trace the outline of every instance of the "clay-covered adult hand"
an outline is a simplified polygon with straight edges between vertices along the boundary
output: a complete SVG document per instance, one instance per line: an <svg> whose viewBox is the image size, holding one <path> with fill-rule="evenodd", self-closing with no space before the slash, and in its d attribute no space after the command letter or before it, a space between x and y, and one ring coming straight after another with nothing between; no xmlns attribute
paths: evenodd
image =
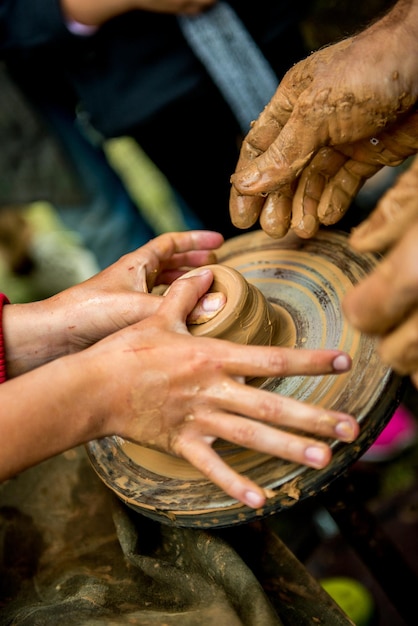
<svg viewBox="0 0 418 626"><path fill-rule="evenodd" d="M63 355L81 350L109 334L147 317L157 310L161 302L161 297L149 293L156 284L168 284L192 268L217 262L214 250L224 242L221 234L210 231L189 231L160 235L135 251L126 255L95 276L48 299L31 303L8 305L4 311L4 327L7 345L7 369L9 377L17 376L26 371ZM222 308L226 297L222 294L207 294L192 313L197 317L203 315L208 318Z"/></svg>
<svg viewBox="0 0 418 626"><path fill-rule="evenodd" d="M339 351L314 351L240 345L219 339L191 336L186 325L188 314L212 282L212 273L206 267L174 282L156 314L105 339L77 355L90 381L90 392L83 412L93 416L97 410L96 403L99 396L101 408L100 436L112 434L185 458L208 478L233 497L253 507L261 506L266 498L263 490L245 477L238 474L225 464L212 448L215 438L221 438L239 445L317 468L325 467L332 456L327 444L309 436L338 438L344 441L352 441L358 433L358 425L352 417L299 402L293 399L245 385L245 377L333 374L350 369L350 358ZM293 427L309 434L305 437L285 432L281 427Z"/></svg>
<svg viewBox="0 0 418 626"><path fill-rule="evenodd" d="M402 375L409 375L414 385L418 388L418 228L418 160L416 157L409 169L399 177L398 181L383 197L370 217L353 232L350 241L358 251L387 251L386 255L374 271L348 294L343 301L343 309L350 323L363 332L374 334L380 337L378 349L382 360Z"/></svg>
<svg viewBox="0 0 418 626"><path fill-rule="evenodd" d="M282 237L290 227L301 237L313 237L320 223L333 225L342 217L364 181L385 165L398 165L418 150L418 116L414 109L418 96L418 0L399 0L387 15L360 34L318 51L296 65L287 72L272 99L253 126L244 141L236 170L231 179L232 183L230 206L231 219L238 228L249 228L259 219L261 227L272 237Z"/></svg>

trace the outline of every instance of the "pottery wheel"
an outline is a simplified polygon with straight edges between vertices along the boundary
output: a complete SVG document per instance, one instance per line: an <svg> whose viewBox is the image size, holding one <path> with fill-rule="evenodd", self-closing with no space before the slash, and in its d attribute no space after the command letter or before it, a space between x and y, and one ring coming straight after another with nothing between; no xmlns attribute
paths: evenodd
<svg viewBox="0 0 418 626"><path fill-rule="evenodd" d="M378 359L375 339L351 329L342 316L341 302L346 292L374 268L377 262L376 255L359 255L349 248L346 234L333 231L322 231L313 239L303 240L291 235L277 241L259 231L239 236L226 242L218 253L219 273L211 290L224 291L228 297L226 308L208 323L190 327L191 332L247 343L279 345L301 349L341 349L350 354L353 364L351 371L341 375L258 379L247 382L278 394L353 415L360 422L361 434L352 445L329 440L334 457L326 469L317 470L241 448L223 441L215 442L214 447L227 463L272 493L262 510L255 511L232 499L184 460L127 442L118 437L110 437L88 443L87 448L92 465L102 480L127 504L142 514L172 525L196 527L221 527L250 521L290 506L322 489L361 456L383 429L399 402L402 380ZM235 293L235 285L242 282L238 297Z"/></svg>

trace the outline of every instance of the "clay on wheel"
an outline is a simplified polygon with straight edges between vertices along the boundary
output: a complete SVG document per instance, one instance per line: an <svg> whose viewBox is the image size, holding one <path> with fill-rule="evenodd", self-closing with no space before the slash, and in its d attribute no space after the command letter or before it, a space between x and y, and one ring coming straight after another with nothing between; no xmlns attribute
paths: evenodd
<svg viewBox="0 0 418 626"><path fill-rule="evenodd" d="M236 470L247 475L272 494L261 511L255 511L232 499L184 460L112 437L91 442L87 448L93 467L104 482L127 504L142 513L160 521L180 526L219 527L250 521L294 504L299 500L314 494L341 473L365 451L387 423L399 401L401 380L379 361L374 338L361 334L350 327L342 315L341 302L346 292L378 263L374 255L359 255L349 248L346 235L338 232L321 232L312 240L302 240L291 234L280 240L273 240L260 230L227 241L218 254L219 268L214 267L215 280L211 290L226 292L228 300L223 310L209 322L189 327L192 334L214 336L242 343L290 346L300 349L332 348L347 351L353 359L353 369L346 374L313 377L305 376L251 380L247 383L296 399L354 415L362 427L360 437L350 445L330 440L334 458L325 470L317 470L241 448L223 441L216 441L213 448Z"/></svg>

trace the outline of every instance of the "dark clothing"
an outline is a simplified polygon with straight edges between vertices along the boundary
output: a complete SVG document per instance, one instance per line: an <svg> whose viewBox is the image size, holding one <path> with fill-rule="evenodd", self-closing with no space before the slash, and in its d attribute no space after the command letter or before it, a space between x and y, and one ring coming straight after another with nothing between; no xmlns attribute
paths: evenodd
<svg viewBox="0 0 418 626"><path fill-rule="evenodd" d="M188 45L181 32L176 16L136 10L111 20L90 36L76 36L67 31L56 0L3 0L0 4L0 13L3 54L21 83L40 97L70 100L88 117L91 125L105 137L128 135L133 136L192 209L203 221L206 227L221 230L226 237L238 233L230 225L228 208L229 180L237 161L241 133L235 118L203 66ZM296 26L311 2L300 0L275 2L259 0L255 7L253 1L231 0L230 4L234 7L279 77L295 62L307 54Z"/></svg>
<svg viewBox="0 0 418 626"><path fill-rule="evenodd" d="M92 37L76 36L69 33L60 12L58 0L3 0L0 4L0 34L3 50L13 52L12 61L24 62L23 69L32 68L28 75L34 87L50 89L61 73L75 89L79 98L91 115L94 126L106 136L128 133L132 126L142 122L173 102L198 87L206 78L204 70L185 41L174 15L140 11L124 14L107 22ZM293 27L310 3L305 0L282 1L258 0L255 11L253 1L231 0L233 6L279 76L294 62Z"/></svg>

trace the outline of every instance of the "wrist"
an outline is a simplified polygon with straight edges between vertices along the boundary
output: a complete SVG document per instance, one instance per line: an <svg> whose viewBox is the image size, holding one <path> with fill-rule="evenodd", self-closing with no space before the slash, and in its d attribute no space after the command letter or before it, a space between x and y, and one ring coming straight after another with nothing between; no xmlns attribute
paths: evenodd
<svg viewBox="0 0 418 626"><path fill-rule="evenodd" d="M418 0L398 0L394 7L384 16L360 33L352 38L352 63L362 69L364 62L375 69L375 76L378 81L378 89L374 95L379 92L392 99L396 96L398 100L397 115L402 114L415 105L418 99Z"/></svg>
<svg viewBox="0 0 418 626"><path fill-rule="evenodd" d="M65 412L72 423L73 435L77 437L77 441L68 444L72 446L86 443L91 440L114 435L121 435L119 422L121 410L119 405L122 400L119 389L120 383L117 376L113 374L113 363L111 358L113 353L97 351L95 346L74 354L68 355L58 361L62 374L62 387L64 391L62 402ZM47 367L54 367L54 363Z"/></svg>
<svg viewBox="0 0 418 626"><path fill-rule="evenodd" d="M68 355L46 366L60 387L60 410L62 421L61 431L67 430L66 423L71 423L69 434L70 438L63 449L67 449L76 445L84 444L93 439L99 438L112 434L109 429L109 406L106 379L106 365L102 366L101 362L96 358L94 352L87 350L74 354Z"/></svg>
<svg viewBox="0 0 418 626"><path fill-rule="evenodd" d="M387 46L387 42L391 41L390 50L401 51L405 58L413 57L418 50L418 0L398 0L393 7L381 18L360 34L368 36L379 32L383 38L382 43Z"/></svg>
<svg viewBox="0 0 418 626"><path fill-rule="evenodd" d="M0 482L30 467L55 455L102 436L106 433L106 416L110 411L102 411L102 407L106 407L106 395L102 393L103 382L96 370L94 360L87 361L81 353L67 356L45 365L23 375L18 379L8 380L2 387L2 437L7 443L0 456Z"/></svg>
<svg viewBox="0 0 418 626"><path fill-rule="evenodd" d="M55 359L67 354L68 350L67 334L64 329L64 324L60 317L59 312L55 311L53 307L48 307L49 300L20 304L10 304L3 308L3 335L5 364L8 378L13 378Z"/></svg>

